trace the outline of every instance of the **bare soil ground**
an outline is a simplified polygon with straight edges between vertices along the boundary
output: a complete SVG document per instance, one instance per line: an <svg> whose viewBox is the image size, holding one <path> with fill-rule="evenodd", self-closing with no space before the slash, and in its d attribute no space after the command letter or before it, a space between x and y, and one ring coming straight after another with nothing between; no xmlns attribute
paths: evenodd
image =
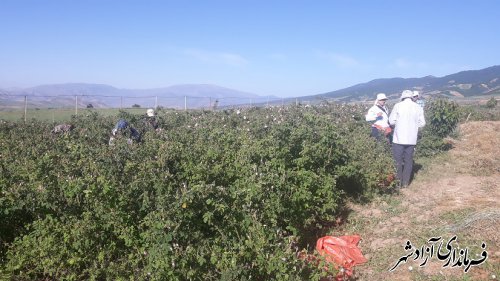
<svg viewBox="0 0 500 281"><path fill-rule="evenodd" d="M409 187L398 193L384 196L369 205L353 204L346 223L332 235L360 234L362 238L359 246L369 262L356 266L354 280L500 280L500 121L484 121L461 124L458 139L448 139L454 145L452 150L431 160L417 160L415 165L418 169ZM486 244L487 260L481 264L470 268L468 272L464 272L465 266L444 266L447 262L438 259L435 254L422 267L423 259L414 260L414 255L405 263L401 263L394 271L389 271L402 256L408 255L411 251L406 251L405 246L408 240L415 247L411 250L432 245L427 241L432 237L441 237L444 245L456 234L458 240L451 245L456 249L468 249L470 259L479 260L482 252L482 243Z"/></svg>

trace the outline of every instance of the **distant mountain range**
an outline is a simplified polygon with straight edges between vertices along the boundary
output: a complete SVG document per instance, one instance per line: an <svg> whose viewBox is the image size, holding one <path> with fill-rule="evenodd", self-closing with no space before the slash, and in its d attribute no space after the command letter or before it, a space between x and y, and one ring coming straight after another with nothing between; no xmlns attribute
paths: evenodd
<svg viewBox="0 0 500 281"><path fill-rule="evenodd" d="M478 70L474 70L464 71L442 77L427 76L420 78L398 78L378 79L365 83L359 84L343 89L321 94L300 98L303 99L311 98L318 99L330 99L347 102L358 101L373 100L377 93L383 92L391 99L395 99L399 98L402 91L406 89L417 90L425 96L437 96L453 98L457 98L479 96L495 94L500 94L500 65Z"/></svg>
<svg viewBox="0 0 500 281"><path fill-rule="evenodd" d="M272 96L263 96L209 84L188 84L152 89L119 89L108 85L79 83L46 85L21 89L0 89L0 108L18 108L24 106L24 97L27 96L29 107L63 107L74 106L77 102L79 107L85 107L91 105L95 107L130 107L134 105L142 107L152 107L156 105L172 108L207 108L217 106L226 106L242 104L273 104L295 101L312 101L331 100L341 102L349 102L373 100L377 93L383 92L391 99L398 99L404 89L419 90L424 96L440 96L452 98L463 98L487 95L500 94L500 65L478 70L464 71L442 77L427 76L420 78L385 78L355 85L347 88L321 94L285 99Z"/></svg>
<svg viewBox="0 0 500 281"><path fill-rule="evenodd" d="M217 106L221 107L238 104L260 103L280 99L274 96L263 96L208 84L194 84L176 85L164 88L148 89L119 89L108 85L98 84L70 83L66 84L43 85L30 88L18 89L0 89L0 107L19 107L24 106L24 96L28 97L29 107L63 107L74 106L77 102L79 107L86 107L90 105L94 107L130 107L134 106L147 107L161 106L172 108L207 108Z"/></svg>

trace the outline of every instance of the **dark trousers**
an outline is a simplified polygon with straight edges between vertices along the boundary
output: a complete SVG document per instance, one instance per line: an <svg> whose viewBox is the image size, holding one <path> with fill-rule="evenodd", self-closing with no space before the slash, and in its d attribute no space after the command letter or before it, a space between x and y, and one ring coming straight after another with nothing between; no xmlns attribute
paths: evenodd
<svg viewBox="0 0 500 281"><path fill-rule="evenodd" d="M393 143L392 148L393 156L396 164L397 174L397 178L400 182L401 186L407 186L409 185L413 167L413 158L415 145L404 145Z"/></svg>
<svg viewBox="0 0 500 281"><path fill-rule="evenodd" d="M390 143L392 143L392 134L385 136L384 133L375 127L371 127L371 137L375 138L378 141L386 141Z"/></svg>
<svg viewBox="0 0 500 281"><path fill-rule="evenodd" d="M380 135L381 135L379 131L376 127L371 127L371 136L377 139L378 140L380 140Z"/></svg>

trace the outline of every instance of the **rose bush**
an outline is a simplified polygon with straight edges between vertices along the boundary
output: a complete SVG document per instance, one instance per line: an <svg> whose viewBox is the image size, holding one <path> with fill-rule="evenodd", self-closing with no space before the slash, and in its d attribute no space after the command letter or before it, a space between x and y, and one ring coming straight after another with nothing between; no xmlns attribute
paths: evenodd
<svg viewBox="0 0 500 281"><path fill-rule="evenodd" d="M248 280L299 280L319 278L319 270L298 258L298 251L309 250L311 231L321 227L338 216L348 196L365 196L386 189L388 174L392 174L392 159L385 146L369 137L369 127L362 119L365 107L326 104L312 107L299 106L210 111L158 111L161 132L147 131L140 142L130 145L119 139L112 146L108 145L109 134L118 117L104 117L94 113L74 117L71 122L76 127L70 134L51 135L51 124L38 122L0 124L0 239L0 273L14 280ZM140 117L120 112L120 118L126 118L142 132Z"/></svg>

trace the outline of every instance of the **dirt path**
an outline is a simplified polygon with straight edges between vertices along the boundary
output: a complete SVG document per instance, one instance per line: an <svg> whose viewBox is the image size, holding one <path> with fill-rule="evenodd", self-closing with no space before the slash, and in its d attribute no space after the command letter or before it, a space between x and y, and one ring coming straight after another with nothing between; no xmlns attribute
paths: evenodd
<svg viewBox="0 0 500 281"><path fill-rule="evenodd" d="M365 264L356 267L355 280L500 280L500 122L470 122L460 126L460 139L452 140L454 148L450 151L429 163L415 163L421 167L410 186L397 194L388 195L368 205L351 205L352 212L343 228L336 234L340 235L358 233L363 238L359 246L369 261ZM432 245L427 241L432 237L442 237L444 246L455 234L458 240L451 245L457 249L468 249L470 259L479 260L483 250L480 245L485 242L488 259L483 263L473 267L465 274L465 266L444 267L446 260L441 261L435 255L423 266L419 266L425 259L414 260L414 255L405 263L401 263L394 271L388 272L402 256L408 255L411 251L404 248L408 240L414 246L413 250Z"/></svg>

